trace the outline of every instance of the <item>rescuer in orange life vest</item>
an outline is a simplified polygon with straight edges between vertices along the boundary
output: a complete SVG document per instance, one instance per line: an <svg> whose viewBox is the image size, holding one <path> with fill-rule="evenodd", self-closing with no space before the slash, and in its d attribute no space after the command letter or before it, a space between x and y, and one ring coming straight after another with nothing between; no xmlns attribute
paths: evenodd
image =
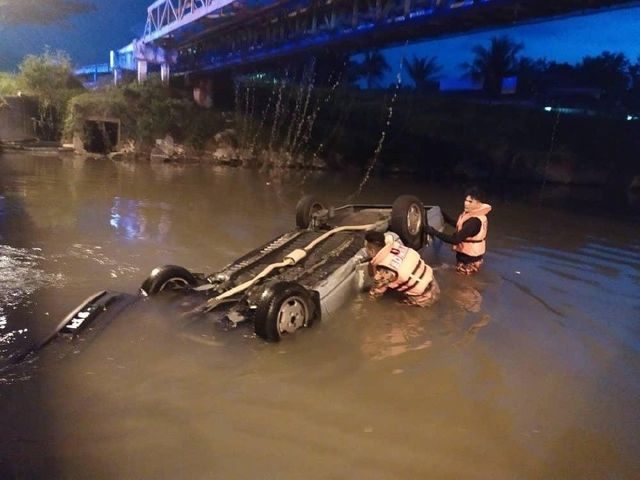
<svg viewBox="0 0 640 480"><path fill-rule="evenodd" d="M460 215L455 223L451 217L443 213L443 217L447 223L456 227L456 231L451 235L444 234L429 226L425 226L425 232L438 238L445 242L453 245L453 249L456 253L457 270L460 274L470 275L477 272L483 264L483 258L486 251L486 241L488 226L487 214L491 211L492 207L488 204L481 202L482 195L478 189L474 187L467 190L464 203L464 210Z"/></svg>
<svg viewBox="0 0 640 480"><path fill-rule="evenodd" d="M425 307L433 305L439 298L440 290L431 268L421 258L418 252L408 247L404 246L400 240L389 236L377 231L368 231L365 235L365 248L371 259L370 264L373 270L373 280L374 284L369 291L371 298L377 298L383 295L389 288L404 294L403 304Z"/></svg>

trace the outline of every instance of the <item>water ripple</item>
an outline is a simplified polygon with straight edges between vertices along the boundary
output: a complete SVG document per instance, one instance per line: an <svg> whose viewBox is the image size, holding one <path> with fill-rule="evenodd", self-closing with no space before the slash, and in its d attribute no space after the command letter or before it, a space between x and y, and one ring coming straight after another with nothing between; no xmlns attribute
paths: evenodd
<svg viewBox="0 0 640 480"><path fill-rule="evenodd" d="M0 330L9 330L7 310L16 308L20 305L24 305L30 302L30 295L40 288L47 286L64 284L65 278L60 274L45 273L39 266L44 257L40 254L41 250L37 248L25 249L16 248L5 245L0 245ZM16 330L12 330L0 335L0 348L15 342L26 335L27 329L23 328Z"/></svg>
<svg viewBox="0 0 640 480"><path fill-rule="evenodd" d="M111 277L115 278L119 276L130 274L134 274L139 272L139 267L111 258L104 254L101 246L95 246L79 244L74 244L65 254L52 256L53 259L68 257L85 260L89 260L105 267L112 267L110 271Z"/></svg>

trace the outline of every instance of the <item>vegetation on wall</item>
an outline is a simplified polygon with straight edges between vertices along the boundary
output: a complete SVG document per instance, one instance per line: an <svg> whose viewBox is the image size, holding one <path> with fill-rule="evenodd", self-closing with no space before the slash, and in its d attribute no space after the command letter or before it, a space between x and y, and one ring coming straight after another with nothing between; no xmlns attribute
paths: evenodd
<svg viewBox="0 0 640 480"><path fill-rule="evenodd" d="M61 51L54 51L47 49L42 54L26 56L19 66L19 72L15 75L5 74L0 77L0 90L4 95L17 94L22 94L36 98L38 103L38 114L34 121L38 135L45 140L59 140L62 134L63 122L68 102L75 95L84 90L82 84L73 74L71 62L67 54Z"/></svg>
<svg viewBox="0 0 640 480"><path fill-rule="evenodd" d="M163 86L158 78L153 78L143 85L132 84L84 93L71 99L65 124L65 139L70 140L74 133L82 132L84 120L91 117L98 118L118 118L121 123L121 134L123 139L134 141L140 150L149 149L157 139L170 135L178 142L184 143L196 150L202 150L207 140L211 137L222 127L223 121L221 113L202 109L180 91Z"/></svg>

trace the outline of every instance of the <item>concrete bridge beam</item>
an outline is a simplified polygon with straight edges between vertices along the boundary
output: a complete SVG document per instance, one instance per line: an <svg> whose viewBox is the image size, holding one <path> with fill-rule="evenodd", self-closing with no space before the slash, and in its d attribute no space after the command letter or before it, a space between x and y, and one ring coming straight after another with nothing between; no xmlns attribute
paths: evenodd
<svg viewBox="0 0 640 480"><path fill-rule="evenodd" d="M164 85L168 85L169 84L170 76L170 67L169 63L162 63L161 66L161 80Z"/></svg>
<svg viewBox="0 0 640 480"><path fill-rule="evenodd" d="M137 79L138 83L143 83L147 80L148 74L148 64L146 60L138 60L137 63Z"/></svg>

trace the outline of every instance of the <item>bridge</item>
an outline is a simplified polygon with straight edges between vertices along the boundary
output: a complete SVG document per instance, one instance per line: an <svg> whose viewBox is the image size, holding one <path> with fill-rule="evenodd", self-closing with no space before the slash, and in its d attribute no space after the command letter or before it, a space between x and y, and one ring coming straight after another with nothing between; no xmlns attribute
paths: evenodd
<svg viewBox="0 0 640 480"><path fill-rule="evenodd" d="M606 8L638 6L640 2L625 0L156 0L148 7L144 36L112 54L110 70L137 70L139 82L146 80L148 65L160 66L163 81L168 81L171 73L182 75L189 73L212 72L270 62L280 58L300 56L330 51L347 53L425 39L430 39L461 32L509 25L567 14L580 14Z"/></svg>

